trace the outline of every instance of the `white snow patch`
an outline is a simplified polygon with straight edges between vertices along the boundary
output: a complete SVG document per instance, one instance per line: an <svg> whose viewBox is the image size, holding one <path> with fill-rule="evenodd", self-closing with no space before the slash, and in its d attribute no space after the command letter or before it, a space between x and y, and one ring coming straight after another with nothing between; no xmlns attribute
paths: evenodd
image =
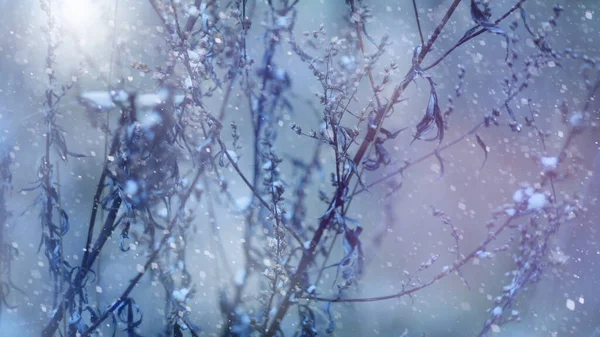
<svg viewBox="0 0 600 337"><path fill-rule="evenodd" d="M157 210L157 215L161 217L166 218L168 215L168 209L166 207L162 207Z"/></svg>
<svg viewBox="0 0 600 337"><path fill-rule="evenodd" d="M555 263L556 264L563 265L567 263L570 257L563 253L560 249L561 248L559 248L551 250L549 258L551 262Z"/></svg>
<svg viewBox="0 0 600 337"><path fill-rule="evenodd" d="M133 180L127 180L125 184L125 186L124 191L126 195L131 196L135 195L137 193L138 189L138 184Z"/></svg>
<svg viewBox="0 0 600 337"><path fill-rule="evenodd" d="M79 313L78 312L74 312L69 316L68 323L71 324L75 324L80 321L81 317Z"/></svg>
<svg viewBox="0 0 600 337"><path fill-rule="evenodd" d="M126 102L128 98L128 94L121 90L117 91L88 91L83 93L79 96L79 100L82 104L91 108L100 110L101 111L106 111L115 108L116 106L115 102Z"/></svg>
<svg viewBox="0 0 600 337"><path fill-rule="evenodd" d="M583 115L579 112L577 112L570 116L569 121L570 125L573 127L578 127L582 126L583 122Z"/></svg>
<svg viewBox="0 0 600 337"><path fill-rule="evenodd" d="M556 170L556 169L558 165L558 158L556 157L542 157L540 160L541 164L545 172Z"/></svg>
<svg viewBox="0 0 600 337"><path fill-rule="evenodd" d="M79 95L79 100L84 106L104 112L114 108L118 105L114 103L128 104L129 94L122 90L117 91L88 91ZM152 108L160 104L162 104L168 99L169 93L165 88L156 93L136 94L136 106L139 108ZM179 105L183 103L186 95L178 94L173 96L174 105Z"/></svg>
<svg viewBox="0 0 600 337"><path fill-rule="evenodd" d="M524 191L521 189L520 189L515 192L514 191L513 197L513 201L516 203L521 203L524 201L525 197Z"/></svg>
<svg viewBox="0 0 600 337"><path fill-rule="evenodd" d="M566 305L567 309L571 310L572 311L576 310L575 309L575 302L573 300L569 299L566 300Z"/></svg>
<svg viewBox="0 0 600 337"><path fill-rule="evenodd" d="M241 286L245 283L246 275L246 269L239 269L235 276L234 282L235 280L236 285Z"/></svg>
<svg viewBox="0 0 600 337"><path fill-rule="evenodd" d="M227 150L227 152L233 163L236 164L238 163L238 156L236 152L232 150Z"/></svg>
<svg viewBox="0 0 600 337"><path fill-rule="evenodd" d="M181 94L177 94L178 95L174 95L173 99L176 106L177 104L177 106L182 104L185 98L185 95Z"/></svg>
<svg viewBox="0 0 600 337"><path fill-rule="evenodd" d="M181 288L183 289L175 290L173 291L172 295L174 299L180 302L181 302L185 301L186 297L189 292L189 289L187 288Z"/></svg>
<svg viewBox="0 0 600 337"><path fill-rule="evenodd" d="M547 200L546 196L542 193L534 193L528 200L528 204L527 209L530 210L538 210L543 208L546 204Z"/></svg>
<svg viewBox="0 0 600 337"><path fill-rule="evenodd" d="M156 94L153 93L149 94L143 94L137 95L136 100L136 104L138 108L151 108L164 102L165 97L159 93L160 94Z"/></svg>
<svg viewBox="0 0 600 337"><path fill-rule="evenodd" d="M195 6L191 6L188 10L188 15L195 17L197 17L201 14L199 9Z"/></svg>
<svg viewBox="0 0 600 337"><path fill-rule="evenodd" d="M495 324L492 324L491 327L492 332L495 333L500 333L501 331L500 326Z"/></svg>
<svg viewBox="0 0 600 337"><path fill-rule="evenodd" d="M143 128L148 129L156 125L160 125L163 121L162 118L159 113L155 112L151 112L145 116L140 124Z"/></svg>
<svg viewBox="0 0 600 337"><path fill-rule="evenodd" d="M247 209L250 205L253 199L248 196L243 196L241 197L240 197L235 200L236 208L239 209L243 210Z"/></svg>

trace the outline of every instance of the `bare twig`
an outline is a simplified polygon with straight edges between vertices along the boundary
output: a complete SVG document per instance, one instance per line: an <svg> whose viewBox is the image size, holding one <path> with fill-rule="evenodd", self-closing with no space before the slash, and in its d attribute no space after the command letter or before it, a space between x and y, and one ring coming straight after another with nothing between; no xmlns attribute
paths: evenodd
<svg viewBox="0 0 600 337"><path fill-rule="evenodd" d="M518 217L518 215L506 219L506 220L494 233L489 235L484 241L461 260L454 263L452 267L439 273L429 281L420 285L416 286L410 288L394 294L382 296L361 298L342 298L338 297L334 298L325 298L316 296L302 297L297 298L304 298L318 301L333 302L369 302L380 301L399 298L410 295L433 284L458 270L467 263L477 256L477 251L483 251L487 245L491 242L508 227L514 219Z"/></svg>
<svg viewBox="0 0 600 337"><path fill-rule="evenodd" d="M137 284L154 261L167 242L170 237L174 227L179 219L183 216L185 206L191 194L196 188L199 179L204 171L205 166L201 164L189 187L180 201L180 205L178 210L174 216L161 239L155 249L151 252L142 269L138 273L130 282L128 286L113 304L99 317L97 319L86 331L81 334L82 337L88 336L107 318L127 299Z"/></svg>
<svg viewBox="0 0 600 337"><path fill-rule="evenodd" d="M415 15L415 17L418 29L421 45L424 45L425 43L421 27L418 10L416 2L416 0L412 0L413 7Z"/></svg>

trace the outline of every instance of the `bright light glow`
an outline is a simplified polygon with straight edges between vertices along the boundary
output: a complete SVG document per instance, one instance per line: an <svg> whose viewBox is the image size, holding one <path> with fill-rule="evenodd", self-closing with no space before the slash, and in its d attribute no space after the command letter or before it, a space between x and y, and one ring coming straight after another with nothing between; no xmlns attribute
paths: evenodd
<svg viewBox="0 0 600 337"><path fill-rule="evenodd" d="M61 8L62 20L65 28L77 33L78 32L89 29L98 18L98 8L89 0L63 0L61 4Z"/></svg>

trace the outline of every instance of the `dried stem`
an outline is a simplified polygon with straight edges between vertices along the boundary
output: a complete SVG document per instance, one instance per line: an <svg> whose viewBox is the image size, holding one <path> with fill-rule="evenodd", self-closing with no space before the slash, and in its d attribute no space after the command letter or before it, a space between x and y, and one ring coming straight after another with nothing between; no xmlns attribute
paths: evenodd
<svg viewBox="0 0 600 337"><path fill-rule="evenodd" d="M416 286L410 288L394 294L384 296L361 298L342 298L338 297L334 298L325 298L316 296L304 297L297 297L300 298L304 298L318 301L333 302L371 302L380 301L404 297L405 296L410 295L433 284L451 274L458 271L463 266L477 256L477 251L484 251L486 246L490 243L510 225L512 221L518 217L518 215L506 219L506 220L494 233L489 235L483 242L462 259L455 262L451 268L439 273L426 283Z"/></svg>
<svg viewBox="0 0 600 337"><path fill-rule="evenodd" d="M328 226L330 222L334 212L329 212L320 219L319 225L312 238L308 248L304 251L295 273L291 277L288 290L279 306L270 326L266 333L266 337L273 337L278 329L291 303L291 297L296 291L300 278L314 259L314 254L325 230ZM374 122L378 128L369 128L366 136L354 157L354 163L361 163L364 156L374 139L384 118L398 99L410 82L397 86L391 98L383 109L378 109ZM450 7L419 56L419 62L424 58L431 48L458 5L461 0L454 0ZM337 206L341 191L339 189L329 206ZM352 174L349 174L347 180L351 178ZM357 33L360 38L360 29Z"/></svg>
<svg viewBox="0 0 600 337"><path fill-rule="evenodd" d="M421 45L424 45L425 43L421 27L418 10L416 3L416 0L412 0L413 7L416 21L418 29Z"/></svg>
<svg viewBox="0 0 600 337"><path fill-rule="evenodd" d="M84 337L88 336L126 300L137 284L154 261L160 252L165 246L168 240L171 236L178 219L183 216L185 206L191 194L195 189L200 177L204 171L205 165L201 164L188 189L181 200L179 208L170 223L156 248L152 251L142 269L138 273L130 282L128 286L113 304L84 332L80 336Z"/></svg>

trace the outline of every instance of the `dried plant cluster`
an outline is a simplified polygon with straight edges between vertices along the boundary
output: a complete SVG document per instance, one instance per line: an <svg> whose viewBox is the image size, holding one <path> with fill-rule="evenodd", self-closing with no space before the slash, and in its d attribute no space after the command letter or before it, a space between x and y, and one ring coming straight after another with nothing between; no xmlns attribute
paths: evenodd
<svg viewBox="0 0 600 337"><path fill-rule="evenodd" d="M512 257L511 283L499 290L477 336L485 336L522 317L515 305L523 291L537 283L548 268L560 268L567 258L550 244L560 230L585 210L580 192L558 192L558 185L586 173L571 145L577 136L597 130L598 113L592 105L600 83L596 59L568 50L556 50L548 43L553 30L537 29L541 17L550 17L542 24L559 27L564 8L555 5L550 13L536 13L534 22L527 12L527 0L516 0L504 13L491 8L492 1L450 1L433 31L422 30L418 0L411 2L415 12L411 19L419 33L408 65L382 61L391 45L387 37L370 34L371 6L379 5L374 1L346 0L344 34L331 34L322 26L298 35L298 0L185 0L148 0L161 24L163 65L136 62L130 66L149 75L156 84L156 91L144 91L117 77L77 95L80 106L106 134L105 159L91 204L90 217L79 240L70 234L69 211L62 206L58 170L82 155L70 151L65 136L70 127L57 118L75 82L62 85L54 70L62 40L52 0L40 0L47 22L44 30L48 44L46 62L47 87L42 104L45 145L33 184L19 189L39 194L28 211L39 211L41 240L38 251L46 256L53 299L42 337L124 334L139 337L146 308L137 305L133 291L145 277L164 289L164 328L160 336L218 334L224 336L317 336L336 331L335 306L342 302L369 302L415 296L423 289L440 285L444 278L457 277L470 289L469 278L462 273L473 261L491 259L502 252ZM397 282L400 291L375 297L359 297L355 289L368 269L369 249L380 245L400 215L393 212L407 171L429 160L437 161L441 177L448 162L443 152L469 141L481 150L482 171L486 165L495 128L518 133L532 132L532 141L544 144L536 156L541 174L517 189L508 204L499 203L486 224L488 234L476 247L462 247L462 232L467 223L456 223L442 210L431 204L432 221L440 221L450 235L452 264L441 266L435 253ZM470 95L463 87L474 74L466 62L453 77L437 75L436 69L471 41L484 37L506 49L498 58L509 73L497 93L500 104L487 106L464 134L451 138L453 115L460 114L454 103ZM584 93L579 106L559 105L567 132L559 152L545 145L552 132L536 122L544 113L527 94L535 72L565 64L580 66ZM198 282L188 268L188 244L199 231L215 238L211 250L222 276L217 307L223 318L218 330L192 319ZM11 195L11 154L0 156L0 304L9 305L19 288L11 282L11 261L18 251L6 238L10 214L4 203ZM98 303L96 266L103 251L120 250L119 254L132 254L132 247L142 259L118 298L103 298L104 307ZM299 102L290 70L277 62L284 47L301 60L320 87L316 106ZM242 255L234 268L218 234L221 227L213 204L232 211L242 229ZM381 210L386 221L382 228L366 228L352 211L361 198L386 185ZM411 85L425 87L429 93L414 123L398 128L390 122L407 98ZM298 159L294 148L279 140L284 132L313 144L309 161ZM413 158L399 161L391 154L393 147L429 142L430 149ZM321 125L305 125L303 120L289 122L289 128L280 128L285 115L299 109L315 112ZM457 35L446 31L454 15L470 15L473 27ZM251 59L247 45L256 41L248 32L259 25L262 57ZM63 252L65 246L80 246L84 255L78 260L69 259ZM332 283L323 281L324 272L334 270L334 296L327 297ZM433 51L439 40L459 38L450 48ZM243 202L232 188L236 183L252 194ZM317 218L310 202L317 197L323 202ZM522 46L525 37L535 42L534 53ZM344 255L338 261L330 258L331 252L341 247ZM412 134L410 142L397 142L404 134ZM231 104L234 97L243 102L239 109ZM123 47L114 43L115 60ZM368 230L373 244L362 242ZM118 248L111 244L111 237L119 237ZM94 57L84 57L91 69ZM283 174L285 164L295 173ZM452 88L447 99L441 94ZM356 98L370 96L366 103Z"/></svg>

